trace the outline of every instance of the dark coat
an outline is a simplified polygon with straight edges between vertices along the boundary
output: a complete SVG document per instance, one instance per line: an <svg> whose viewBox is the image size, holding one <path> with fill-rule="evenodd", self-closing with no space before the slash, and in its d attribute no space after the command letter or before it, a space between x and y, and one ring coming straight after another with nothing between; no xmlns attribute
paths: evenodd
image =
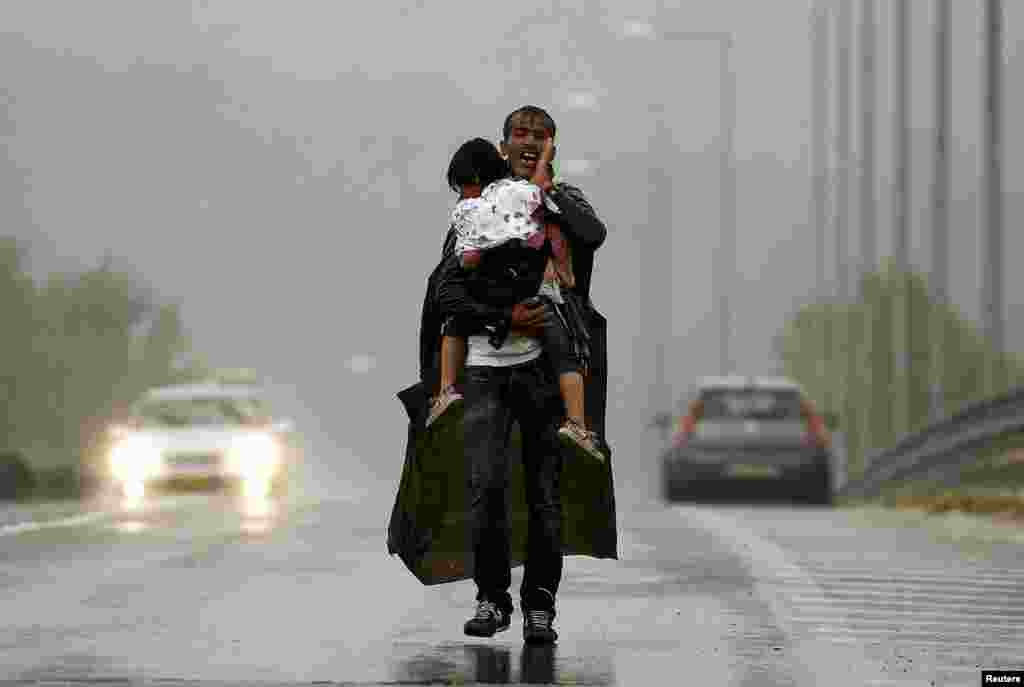
<svg viewBox="0 0 1024 687"><path fill-rule="evenodd" d="M465 469L461 439L461 422L447 433L423 431L429 403L429 392L437 387L441 324L449 315L501 340L510 327L511 307L484 304L470 297L454 255L452 233L448 234L440 263L428 278L420 329L420 381L397 394L409 417L405 461L388 530L388 546L425 585L472 578L472 571L467 561L468 544ZM607 386L607 321L590 303L589 290L595 252L605 239L605 229L579 188L559 183L553 196L561 211L559 220L572 251L577 295L584 305L591 336L591 373L585 385L588 424L604 439ZM606 443L607 463L582 463L566 455L562 478L563 523L563 554L617 559L617 534L611 447ZM510 506L512 513L512 565L521 565L525 556L526 512L520 460L511 460ZM524 263L517 286L524 294L536 293L538 274L536 265ZM510 445L514 455L522 449L517 426ZM561 416L562 408L552 408L552 421Z"/></svg>

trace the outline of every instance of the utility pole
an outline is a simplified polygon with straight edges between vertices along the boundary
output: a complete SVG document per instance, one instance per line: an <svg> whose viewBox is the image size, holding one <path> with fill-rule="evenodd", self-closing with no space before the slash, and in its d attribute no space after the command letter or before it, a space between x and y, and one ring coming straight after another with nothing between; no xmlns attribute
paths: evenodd
<svg viewBox="0 0 1024 687"><path fill-rule="evenodd" d="M860 35L860 71L859 90L861 135L860 139L861 149L860 211L861 247L860 292L863 296L863 324L861 328L861 343L865 354L863 359L868 380L867 391L860 404L860 448L866 462L871 447L871 433L874 426L876 383L880 382L874 359L874 321L877 311L868 291L869 279L877 263L875 173L874 144L875 90L876 86L874 68L875 51L874 0L862 0Z"/></svg>
<svg viewBox="0 0 1024 687"><path fill-rule="evenodd" d="M895 15L893 44L894 62L894 167L894 251L899 280L897 306L894 310L895 321L893 329L895 337L894 348L896 355L891 398L896 399L893 415L893 428L900 433L909 432L911 427L912 359L913 333L910 294L909 225L909 143L907 78L909 42L908 21L908 1L893 2Z"/></svg>
<svg viewBox="0 0 1024 687"><path fill-rule="evenodd" d="M811 116L813 131L811 143L812 205L811 209L812 225L816 242L816 272L815 305L821 306L827 301L825 268L827 258L826 254L825 235L828 221L826 204L827 182L827 154L826 123L827 119L828 33L827 14L819 3L812 8L811 21L812 50L811 61L811 77L812 111ZM826 315L819 323L818 340L819 347L815 357L817 364L815 372L817 382L822 394L830 394L827 376L827 360L831 345L830 320Z"/></svg>
<svg viewBox="0 0 1024 687"><path fill-rule="evenodd" d="M669 134L665 121L665 106L661 103L651 103L647 111L654 119L654 131L650 153L650 158L653 163L648 170L649 206L649 216L653 224L668 228L668 243L665 254L669 257L667 269L674 269L671 263L672 249L672 197L671 178L668 171L668 157L671 151ZM670 288L666 294L666 312L673 315L665 320L663 331L655 344L654 359L657 382L655 407L661 412L671 408L673 404L673 385L668 376L666 353L667 343L672 340L673 333L672 318L675 314L672 291Z"/></svg>
<svg viewBox="0 0 1024 687"><path fill-rule="evenodd" d="M733 373L734 361L732 347L732 313L730 293L736 286L736 231L735 222L736 184L734 142L734 135L736 123L736 83L732 68L733 37L730 33L670 31L661 35L664 40L707 41L717 43L719 50L720 96L720 232L717 260L717 290L720 336L720 358L719 365L722 376Z"/></svg>
<svg viewBox="0 0 1024 687"><path fill-rule="evenodd" d="M875 33L874 0L863 0L860 33L860 50L861 66L860 83L862 164L861 169L861 279L865 278L874 270L877 263L877 245L875 212L876 208L874 147L875 139L874 123L875 109Z"/></svg>
<svg viewBox="0 0 1024 687"><path fill-rule="evenodd" d="M852 365L850 345L852 330L849 314L851 305L850 280L847 266L850 159L850 125L849 121L850 105L850 11L848 2L839 2L837 10L838 73L837 78L837 129L838 169L836 212L835 266L838 290L838 307L842 309L841 330L835 337L837 348L834 362L835 368L844 370L840 387L840 411L843 423L843 433L848 439L854 437L849 394L848 390Z"/></svg>
<svg viewBox="0 0 1024 687"><path fill-rule="evenodd" d="M948 155L948 141L951 104L950 90L951 0L937 0L937 24L935 42L936 75L935 92L936 123L935 130L935 157L932 200L932 248L930 333L932 345L930 372L931 380L931 420L936 421L945 415L945 395L944 382L947 343L948 275L949 258L948 249L948 209L950 169Z"/></svg>
<svg viewBox="0 0 1024 687"><path fill-rule="evenodd" d="M1001 0L987 0L985 4L986 20L985 49L985 109L983 122L984 134L984 162L982 170L985 199L984 205L986 232L985 258L982 267L984 277L982 309L986 336L996 356L992 364L987 366L985 390L986 398L1002 392L1007 388L1006 373L1003 357L1005 352L1003 284L1003 217L1002 160L1002 27L1003 17Z"/></svg>
<svg viewBox="0 0 1024 687"><path fill-rule="evenodd" d="M736 122L736 86L731 61L733 40L731 35L720 35L718 41L720 52L720 110L723 121L721 163L721 209L723 238L722 242L723 260L729 266L723 273L726 283L720 294L723 348L722 374L728 375L734 372L734 364L732 346L732 312L730 291L737 288L736 269L737 257L735 207L736 188L734 144L734 134Z"/></svg>
<svg viewBox="0 0 1024 687"><path fill-rule="evenodd" d="M690 32L670 31L658 34L650 25L628 26L628 34L637 38L652 38L659 41L675 40L713 42L719 47L720 93L720 237L717 257L715 286L720 320L720 357L719 364L722 374L732 373L734 364L731 345L732 321L730 291L736 287L736 251L735 226L736 178L734 154L734 133L736 122L736 82L732 69L733 38L731 34L720 32ZM663 157L671 148L664 103L651 103L648 110L657 123L653 138L660 167L650 171L649 181L659 208L664 208L666 218L671 218L671 178ZM656 374L659 380L658 400L668 400L658 408L666 408L672 405L672 385L666 378L667 357L666 342L670 340L672 332L670 323L663 342L654 349Z"/></svg>

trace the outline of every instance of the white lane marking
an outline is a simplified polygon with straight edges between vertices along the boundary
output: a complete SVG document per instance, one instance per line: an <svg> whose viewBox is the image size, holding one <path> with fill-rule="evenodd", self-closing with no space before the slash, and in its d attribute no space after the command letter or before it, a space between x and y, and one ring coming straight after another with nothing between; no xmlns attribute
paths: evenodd
<svg viewBox="0 0 1024 687"><path fill-rule="evenodd" d="M942 638L915 638L908 640L897 634L879 637L879 631L859 632L842 627L842 633L850 633L845 636L841 634L829 634L815 638L822 641L838 644L864 646L882 646L890 649L912 645L912 651L940 650L944 657L961 657L977 660L979 650L994 651L1006 651L1008 656L1017 656L1020 651L1020 643L971 642L965 646L953 646L950 639Z"/></svg>
<svg viewBox="0 0 1024 687"><path fill-rule="evenodd" d="M955 633L897 630L884 630L877 628L838 628L830 626L818 628L811 626L801 629L816 639L850 639L851 643L858 644L862 650L871 643L887 647L898 644L916 649L926 647L946 649L956 644L963 648L963 655L977 658L980 649L1010 651L1008 655L1019 656L1021 641L1015 637L986 636L979 639L976 633L963 632Z"/></svg>
<svg viewBox="0 0 1024 687"><path fill-rule="evenodd" d="M29 521L7 525L0 527L0 537L61 527L70 527L87 524L110 517L115 513L103 511L82 514L53 520Z"/></svg>
<svg viewBox="0 0 1024 687"><path fill-rule="evenodd" d="M990 569L944 568L950 572L950 577L941 576L942 580L951 579L968 580L974 582L1016 580L1024 583L1024 574L1020 570ZM817 562L813 564L806 564L805 567L816 575L827 575L857 577L879 577L878 569L864 568L845 568L830 564L826 565ZM917 569L901 568L886 574L891 574L903 576L918 576L924 578L936 578L936 569ZM878 561L883 564L888 561Z"/></svg>
<svg viewBox="0 0 1024 687"><path fill-rule="evenodd" d="M907 584L930 584L956 586L968 585L983 588L989 588L995 591L1024 589L1024 578L1019 581L1006 579L1000 580L983 580L959 577L931 577L905 576L901 573L892 575L877 575L872 576L862 575L857 576L812 571L816 578L826 583L833 581L840 582L845 586L856 584L878 584L882 585ZM785 581L792 579L783 575L776 578Z"/></svg>
<svg viewBox="0 0 1024 687"><path fill-rule="evenodd" d="M1004 613L1009 609L1003 606L976 606L968 604L953 605L945 604L937 604L927 607L935 610L908 610L894 607L891 603L868 602L858 601L855 607L849 607L844 609L852 615L864 613L879 613L896 615L927 616L933 615L940 616L970 617L972 613L978 614L987 619L991 618L1011 620L1017 619L1024 623L1024 614L1010 615L999 615L1000 611ZM801 603L801 607L806 610L823 611L835 611L835 603L830 603L819 605L812 602ZM919 608L919 603L913 605Z"/></svg>
<svg viewBox="0 0 1024 687"><path fill-rule="evenodd" d="M146 504L144 508L129 510L124 509L92 511L72 516L50 520L28 521L0 526L0 537L57 528L79 526L123 515L136 515L141 516L155 512L179 509L191 503L198 503L202 497L190 498L185 496L156 499Z"/></svg>
<svg viewBox="0 0 1024 687"><path fill-rule="evenodd" d="M953 622L941 620L921 620L901 618L871 617L860 617L852 618L845 618L855 623L858 629L879 626L895 626L893 631L910 632L913 627L927 628L933 626L955 628L968 628L984 630L990 628L1003 632L1010 630L1024 632L1024 625L1020 622L1001 622L990 618L986 620L981 619L971 622ZM795 622L817 625L824 624L835 625L836 621L835 617L809 615L800 615ZM842 609L844 614L849 615L851 609Z"/></svg>
<svg viewBox="0 0 1024 687"><path fill-rule="evenodd" d="M702 528L717 535L740 557L748 563L754 585L760 592L759 596L770 604L779 621L788 624L794 619L791 607L792 594L785 593L764 581L784 576L798 582L806 591L806 596L824 604L830 603L825 589L792 560L774 543L760 538L728 516L717 514L708 509L692 506L681 506L676 509L684 517L696 523Z"/></svg>
<svg viewBox="0 0 1024 687"><path fill-rule="evenodd" d="M834 601L855 602L860 599L871 600L882 600L886 599L899 600L921 604L931 602L940 605L947 601L961 601L965 602L980 601L982 597L980 594L949 594L939 590L852 590L844 588L833 588L828 591L828 595L832 597ZM790 592L790 596L795 597L807 596L814 597L815 593L805 594L795 590Z"/></svg>
<svg viewBox="0 0 1024 687"><path fill-rule="evenodd" d="M755 594L769 606L778 628L785 633L792 647L790 652L791 666L799 685L813 685L826 684L847 687L861 687L879 678L875 664L863 651L863 646L853 642L844 644L841 651L835 643L825 645L816 637L808 639L795 622L794 604L791 598L776 585L764 584L761 580L784 574L799 580L821 604L828 603L825 590L819 585L777 545L758 536L732 518L698 506L685 505L674 507L678 514L697 528L710 532L745 562L751 575ZM848 625L840 609L835 622L841 625ZM874 675L865 674L870 669Z"/></svg>
<svg viewBox="0 0 1024 687"><path fill-rule="evenodd" d="M848 587L830 584L823 586L828 596L839 601L874 600L908 604L915 603L940 605L944 606L969 605L973 607L988 605L1003 609L1010 607L1024 608L1024 597L1020 594L995 593L989 590L980 590L975 594L966 593L952 594L940 589L929 588L871 587ZM793 596L801 595L805 591L803 584L780 584L766 581L765 586L773 586L782 590Z"/></svg>
<svg viewBox="0 0 1024 687"><path fill-rule="evenodd" d="M936 579L936 570L895 570L887 576L892 578L889 591L874 585L866 592L848 592L844 577L880 578L878 568L840 568L804 558L805 569L791 573L787 571L763 576L759 581L786 594L800 612L791 619L791 626L821 642L857 647L863 654L868 646L893 646L905 640L916 648L927 647L951 651L951 645L958 645L957 653L976 660L978 651L996 652L1001 656L1015 656L1019 653L1021 629L1018 618L1001 617L998 622L991 617L975 623L918 622L908 618L895 623L855 617L859 606L869 603L884 603L887 598L931 608L943 608L949 599L980 600L1010 591L986 584L1020 579L1019 574L1007 575L1008 570L990 569L974 573L972 569L957 566L941 568L961 577L962 583L957 591L967 591L974 587L975 595L952 594L933 585L917 585L900 577L915 574ZM818 617L801 615L816 605ZM751 546L752 565L761 553ZM822 602L821 591L828 588L829 601ZM900 591L901 581L910 591ZM808 572L821 580L810 579ZM1010 608L1022 608L1011 603Z"/></svg>

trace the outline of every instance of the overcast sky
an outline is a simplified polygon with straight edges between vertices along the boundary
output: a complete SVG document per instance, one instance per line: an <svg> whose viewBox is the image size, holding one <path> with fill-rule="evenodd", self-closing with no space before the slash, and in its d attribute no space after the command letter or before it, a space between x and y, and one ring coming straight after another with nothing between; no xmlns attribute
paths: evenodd
<svg viewBox="0 0 1024 687"><path fill-rule="evenodd" d="M669 395L678 396L696 375L717 372L718 356L714 289L717 263L720 123L718 54L712 43L660 41L629 34L647 21L657 33L672 30L729 32L735 37L737 213L734 356L740 371L773 372L772 336L813 287L814 234L808 226L809 53L807 0L721 0L662 2L379 2L351 4L331 1L278 2L243 0L180 2L11 0L0 5L0 81L6 109L5 158L0 159L0 232L26 237L43 268L93 265L106 251L143 274L166 298L181 302L198 349L223 366L254 366L280 384L282 400L313 439L319 460L340 476L354 460L388 481L398 477L404 433L402 410L393 394L416 378L418 317L426 276L436 261L452 197L442 178L453 149L472 135L497 139L504 114L527 102L548 107L558 123L559 157L610 227L609 240L598 254L592 296L610 321L609 435L623 480L641 479L656 463L641 426L664 399L653 399L655 342L668 330ZM958 28L955 62L958 211L966 227L954 233L954 295L977 314L976 155L977 18L968 3L954 3ZM930 49L927 7L915 2L914 86L916 140L927 146ZM882 253L888 251L887 127L879 129ZM927 176L915 177L915 252L924 257ZM1007 2L1008 84L1016 72L1020 9ZM649 169L656 153L670 168L670 192L652 201ZM1019 192L1021 154L1008 154L1007 187ZM667 147L656 139L652 103L664 104ZM1007 123L1024 116L1017 92L1008 95ZM1007 216L1008 235L1021 217L1014 198ZM1021 151L1020 137L1007 126L1008 149ZM1024 252L1021 242L1008 236L1007 255ZM587 158L589 169L568 163Z"/></svg>

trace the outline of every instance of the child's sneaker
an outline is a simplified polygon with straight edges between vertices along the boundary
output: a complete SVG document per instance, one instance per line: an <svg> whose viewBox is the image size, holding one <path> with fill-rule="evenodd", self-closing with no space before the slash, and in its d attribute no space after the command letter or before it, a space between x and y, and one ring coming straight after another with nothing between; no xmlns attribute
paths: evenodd
<svg viewBox="0 0 1024 687"><path fill-rule="evenodd" d="M597 459L603 463L606 459L604 453L600 450L595 432L587 431L588 430L568 418L558 431L559 439L563 444L588 457Z"/></svg>
<svg viewBox="0 0 1024 687"><path fill-rule="evenodd" d="M426 421L426 428L429 428L444 416L447 420L455 416L453 411L458 409L462 404L464 400L462 394L457 391L454 386L449 386L433 399L430 412Z"/></svg>

